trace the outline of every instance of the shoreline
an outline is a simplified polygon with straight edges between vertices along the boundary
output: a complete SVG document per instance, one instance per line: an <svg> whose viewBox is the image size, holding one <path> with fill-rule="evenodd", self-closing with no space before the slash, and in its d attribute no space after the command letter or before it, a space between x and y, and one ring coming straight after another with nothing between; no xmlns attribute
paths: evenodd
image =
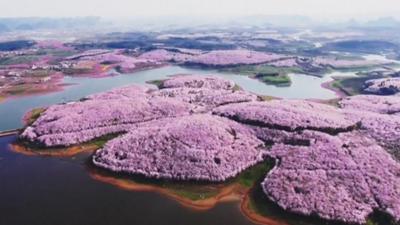
<svg viewBox="0 0 400 225"><path fill-rule="evenodd" d="M193 200L180 195L172 190L172 189L150 184L144 184L136 182L133 180L115 177L110 175L106 175L99 173L94 169L89 169L89 176L96 181L106 183L114 186L123 190L131 191L148 192L152 192L160 194L170 199L175 201L181 205L187 208L197 211L203 211L208 210L215 207L219 203L227 202L240 201L243 187L239 184L235 183L231 184L227 184L226 186L221 188L216 195L211 197L198 200Z"/></svg>
<svg viewBox="0 0 400 225"><path fill-rule="evenodd" d="M342 90L337 88L333 87L333 83L335 82L335 79L331 80L333 81L328 81L321 84L321 87L329 90L334 92L337 96L338 98L342 98L350 96Z"/></svg>
<svg viewBox="0 0 400 225"><path fill-rule="evenodd" d="M94 144L90 144L74 146L70 147L57 149L35 150L33 149L17 143L12 143L11 145L10 143L10 148L13 152L21 154L28 156L40 156L61 157L69 157L77 155L83 153L90 153L95 151L100 148Z"/></svg>
<svg viewBox="0 0 400 225"><path fill-rule="evenodd" d="M193 186L189 184L180 186L179 182L171 182L171 185L166 184L166 186L149 183L141 183L127 177L121 177L117 174L102 172L101 168L88 166L87 167L88 174L93 180L111 185L122 190L140 192L153 192L168 198L189 209L197 211L202 211L209 210L222 203L231 202L236 202L238 205L242 214L248 219L253 222L264 225L287 225L268 218L251 211L249 207L250 195L250 191L256 184L253 183L251 187L241 184L239 180L235 180L232 182L212 184L198 185L194 184ZM60 157L73 157L80 154L88 154L89 156L84 160L90 160L91 154L101 147L92 143L78 145L62 148L36 149L28 146L21 142L15 142L10 144L10 148L13 152L27 156ZM28 118L33 116L32 109L25 117L25 124ZM191 198L192 194L196 194L196 198ZM11 132L20 132L20 129ZM201 189L196 191L196 187ZM204 190L201 188L207 188Z"/></svg>
<svg viewBox="0 0 400 225"><path fill-rule="evenodd" d="M251 209L250 204L250 192L252 188L250 188L244 196L240 204L240 211L241 211L243 215L245 215L247 219L256 224L263 225L289 225L289 224L283 221L282 221L271 219L255 212Z"/></svg>
<svg viewBox="0 0 400 225"><path fill-rule="evenodd" d="M38 96L46 95L48 94L60 92L65 90L65 88L71 86L75 85L77 84L69 83L63 83L59 81L63 79L64 78L58 78L57 80L49 84L50 86L46 88L35 90L37 91L33 91L21 94L11 95L4 95L0 96L0 105L5 102L8 101L15 99L23 98L27 97Z"/></svg>
<svg viewBox="0 0 400 225"><path fill-rule="evenodd" d="M210 210L220 203L233 202L237 202L241 212L248 220L254 223L262 225L290 225L283 221L262 216L262 215L255 212L250 208L250 192L252 188L246 187L236 182L228 184L220 189L217 195L200 200L192 200L176 193L171 189L150 184L144 184L138 183L133 180L115 177L108 175L104 175L95 171L95 169L89 169L89 173L90 177L97 181L109 184L126 191L145 192L152 192L160 194L176 202L184 207L197 211L201 211Z"/></svg>
<svg viewBox="0 0 400 225"><path fill-rule="evenodd" d="M77 85L76 83L64 83L63 80L66 77L70 77L98 79L110 77L114 76L129 75L134 75L133 73L155 69L162 68L171 64L161 64L163 65L158 65L146 67L139 67L128 72L120 73L121 72L108 74L98 73L78 75L73 76L66 74L59 75L56 79L48 84L42 84L49 87L43 88L39 88L38 90L25 93L21 94L11 95L0 95L0 105L5 102L10 100L27 97L31 97L45 95L53 93L61 92L70 86ZM109 68L112 69L114 68Z"/></svg>

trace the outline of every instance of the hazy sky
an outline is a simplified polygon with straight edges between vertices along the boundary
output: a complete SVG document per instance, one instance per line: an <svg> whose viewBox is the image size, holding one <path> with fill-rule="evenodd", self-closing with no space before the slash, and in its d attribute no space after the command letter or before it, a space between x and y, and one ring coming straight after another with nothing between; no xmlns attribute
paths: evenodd
<svg viewBox="0 0 400 225"><path fill-rule="evenodd" d="M320 16L326 17L333 16L337 17L344 16L395 16L400 14L400 0L0 0L0 17L28 17L32 16L55 17L90 16L117 17L152 16L165 15L204 15L208 14L225 16L226 15L244 15L277 14Z"/></svg>

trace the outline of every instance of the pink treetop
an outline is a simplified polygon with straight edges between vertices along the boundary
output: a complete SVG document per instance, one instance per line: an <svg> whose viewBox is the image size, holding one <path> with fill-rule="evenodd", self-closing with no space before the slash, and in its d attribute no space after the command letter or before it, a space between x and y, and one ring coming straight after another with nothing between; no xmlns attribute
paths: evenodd
<svg viewBox="0 0 400 225"><path fill-rule="evenodd" d="M272 53L267 53L245 50L215 50L217 51L212 51L208 53L203 54L193 58L190 62L195 63L207 65L222 66L232 65L239 64L257 64L269 62L284 58L285 56L280 55Z"/></svg>
<svg viewBox="0 0 400 225"><path fill-rule="evenodd" d="M300 146L280 144L274 145L268 154L279 161L277 165L267 176L262 184L264 191L270 199L286 210L306 215L315 214L322 218L330 220L338 220L349 223L365 224L368 216L375 210L383 211L393 216L396 220L400 220L400 179L398 175L400 171L400 164L396 161L378 145L372 140L367 138L356 132L339 134L337 137L317 132L305 132L300 134L301 138L309 140L310 146Z"/></svg>
<svg viewBox="0 0 400 225"><path fill-rule="evenodd" d="M335 133L352 129L355 127L357 120L348 120L344 114L332 106L314 102L301 100L271 100L273 101L261 102L255 102L232 104L216 108L213 112L218 115L233 119L233 120L252 125L290 131L302 130L306 129L323 131L329 133Z"/></svg>
<svg viewBox="0 0 400 225"><path fill-rule="evenodd" d="M399 140L400 134L400 102L398 96L385 96L363 95L344 99L338 103L343 108L348 118L355 118L361 120L361 127L365 135L375 139L379 144L383 146L398 159L400 159L400 144Z"/></svg>
<svg viewBox="0 0 400 225"><path fill-rule="evenodd" d="M219 90L229 90L234 88L235 84L234 82L214 76L192 75L181 75L177 76L174 76L172 79L164 80L161 86L163 88L178 88L182 87L193 88L205 88Z"/></svg>
<svg viewBox="0 0 400 225"><path fill-rule="evenodd" d="M148 93L152 90L150 88L142 85L129 85L131 86L127 86L110 90L110 91L94 94L90 95L86 97L87 99L98 100L102 100L121 99L142 98L146 98Z"/></svg>
<svg viewBox="0 0 400 225"><path fill-rule="evenodd" d="M257 64L275 61L276 60L287 58L286 56L281 55L272 53L268 53L245 50L219 50L211 51L207 53L196 53L192 54L179 52L173 52L166 50L162 49L158 49L143 54L138 58L144 59L148 59L158 61L172 61L180 63L193 63L206 65L211 66L223 66L239 64Z"/></svg>
<svg viewBox="0 0 400 225"><path fill-rule="evenodd" d="M172 61L177 62L184 62L188 61L193 57L195 57L192 54L176 52L174 52L162 49L156 49L158 50L153 50L142 54L142 55L139 56L139 59L153 60L153 61L166 62Z"/></svg>
<svg viewBox="0 0 400 225"><path fill-rule="evenodd" d="M158 91L153 92L151 96L168 97L198 106L195 110L197 112L208 111L218 106L235 103L255 101L259 98L255 95L247 92L241 91L226 90L224 89L219 90L204 88L191 88L183 87L181 88L172 88L162 89Z"/></svg>
<svg viewBox="0 0 400 225"><path fill-rule="evenodd" d="M365 95L358 95L356 96L349 97L342 99L339 103L340 107L347 110L366 111L379 113L384 114L396 114L400 113L400 96L387 96Z"/></svg>
<svg viewBox="0 0 400 225"><path fill-rule="evenodd" d="M94 154L93 161L95 165L117 172L138 174L153 178L161 178L179 180L192 180L223 181L238 174L245 169L263 160L262 156L265 152L260 148L263 146L262 142L253 136L251 130L235 122L220 117L204 114L173 118L146 123L124 135L109 142Z"/></svg>

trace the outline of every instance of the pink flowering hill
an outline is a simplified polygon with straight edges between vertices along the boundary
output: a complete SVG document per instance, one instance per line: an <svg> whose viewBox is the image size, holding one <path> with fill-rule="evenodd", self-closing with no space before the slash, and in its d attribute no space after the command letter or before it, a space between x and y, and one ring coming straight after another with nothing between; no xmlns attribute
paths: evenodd
<svg viewBox="0 0 400 225"><path fill-rule="evenodd" d="M95 165L115 171L138 174L153 178L165 178L179 180L192 180L223 181L238 174L245 169L263 160L262 156L264 152L262 149L263 143L252 135L251 130L235 122L216 116L205 114L168 119L146 123L124 135L109 142L93 156L93 161Z"/></svg>
<svg viewBox="0 0 400 225"><path fill-rule="evenodd" d="M257 96L251 94L246 92L233 90L234 84L228 81L219 78L206 76L188 76L183 81L182 77L175 77L170 80L164 81L166 87L171 85L171 88L166 88L159 90L154 90L141 86L134 85L117 89L102 93L90 95L82 101L68 103L49 107L35 122L23 132L22 137L29 139L27 140L38 142L48 147L59 146L67 146L82 143L108 134L125 132L138 123L169 117L188 115L192 113L197 109L201 111L210 110L214 107L225 104L257 100ZM172 86L177 87L183 88L172 88ZM176 79L176 82L170 81ZM220 90L213 90L220 88Z"/></svg>
<svg viewBox="0 0 400 225"><path fill-rule="evenodd" d="M400 144L399 140L400 134L400 101L398 96L385 96L363 95L344 99L339 104L344 110L348 118L360 119L362 132L366 135L376 140L379 144L383 146L399 160L400 160Z"/></svg>
<svg viewBox="0 0 400 225"><path fill-rule="evenodd" d="M153 93L152 96L168 97L184 102L192 104L194 106L194 110L198 112L204 111L208 111L218 106L225 105L233 103L248 102L257 100L258 96L244 91L223 90L214 90L206 88L167 88Z"/></svg>
<svg viewBox="0 0 400 225"><path fill-rule="evenodd" d="M115 89L105 92L94 94L87 96L86 99L97 100L110 100L117 99L115 100L125 99L138 98L142 97L146 97L147 95L151 90L150 88L145 86L139 85L132 85L128 86Z"/></svg>
<svg viewBox="0 0 400 225"><path fill-rule="evenodd" d="M119 51L115 51L111 52L107 52L103 54L92 55L88 55L80 57L80 60L85 60L97 62L101 64L108 64L118 68L120 72L125 73L131 72L144 67L160 65L161 63L150 60L145 59L141 59L129 56L124 55Z"/></svg>
<svg viewBox="0 0 400 225"><path fill-rule="evenodd" d="M156 49L158 50L154 50L147 52L146 52L139 56L140 59L152 60L160 62L173 62L182 63L191 60L191 58L193 58L195 54L190 54L178 52L174 52L163 49Z"/></svg>
<svg viewBox="0 0 400 225"><path fill-rule="evenodd" d="M234 82L220 78L216 77L207 77L195 75L185 75L183 76L176 76L175 75L173 79L165 80L162 84L162 88L183 88L181 87L188 88L205 88L219 90L221 89L226 90L232 89L235 85Z"/></svg>
<svg viewBox="0 0 400 225"><path fill-rule="evenodd" d="M398 131L400 119L397 115L384 114L395 100L389 98L386 105L384 99L379 103L356 110L351 101L358 102L360 97L345 98L346 106L341 103L343 109L321 104L295 100L275 100L267 102L253 102L234 104L219 107L213 110L214 114L229 118L245 125L252 127L257 137L271 147L267 155L276 160L276 166L266 177L261 186L268 198L286 210L304 215L317 215L324 219L341 221L349 223L365 223L368 216L376 210L388 213L398 220L400 219L400 178L398 174L400 170L400 164L396 160L397 152L391 150L399 147L395 145L394 139L398 139L399 135Z"/></svg>
<svg viewBox="0 0 400 225"><path fill-rule="evenodd" d="M161 61L135 57L136 56L127 55L121 50L93 49L92 49L67 57L65 57L61 63L66 73L100 77L107 76L114 73L112 69L114 69L121 73L129 73L144 69L152 68L162 66L165 64Z"/></svg>
<svg viewBox="0 0 400 225"><path fill-rule="evenodd" d="M284 56L276 54L259 52L246 50L217 50L219 51L214 51L194 57L189 63L194 63L206 65L218 66L222 66L242 64L257 64L269 62L277 60L284 58Z"/></svg>
<svg viewBox="0 0 400 225"><path fill-rule="evenodd" d="M49 147L56 146L67 146L81 143L109 134L123 132L127 130L136 123L157 119L182 115L186 115L190 112L191 105L168 98L154 98L150 99L142 98L135 99L127 99L89 100L82 102L75 102L63 105L57 105L49 107L32 126L27 128L22 135L30 140L39 142Z"/></svg>
<svg viewBox="0 0 400 225"><path fill-rule="evenodd" d="M344 114L332 106L307 101L297 100L274 100L267 102L253 102L238 104L233 104L220 107L214 110L215 114L236 120L236 121L256 126L288 131L292 132L304 130L316 130L334 134L337 133L354 129L356 126L356 121L347 120Z"/></svg>
<svg viewBox="0 0 400 225"><path fill-rule="evenodd" d="M375 210L383 211L393 216L396 220L400 220L400 179L398 175L400 171L400 165L394 159L372 140L365 137L356 132L344 133L337 136L331 136L323 133L306 131L300 136L309 140L310 146L296 146L285 144L277 144L273 146L269 154L279 161L279 165L269 173L262 184L264 191L270 199L286 210L305 215L316 214L321 217L330 220L339 220L344 222L362 224L366 223L366 218Z"/></svg>
<svg viewBox="0 0 400 225"><path fill-rule="evenodd" d="M339 104L343 108L347 110L352 110L365 111L377 113L382 114L389 114L391 115L400 113L400 98L397 96L387 96L365 95L357 95L359 96L348 97L341 100Z"/></svg>
<svg viewBox="0 0 400 225"><path fill-rule="evenodd" d="M134 85L88 96L81 101L51 106L31 125L26 128L20 137L27 140L47 146L68 146L83 143L108 134L118 134L93 155L93 165L115 172L141 175L150 178L178 180L195 180L221 182L233 177L252 166L268 158L275 159L275 167L266 175L261 187L268 199L287 211L304 215L315 215L324 219L349 223L364 224L371 213L378 211L391 215L396 221L400 221L400 156L399 152L400 122L400 109L398 96L384 96L370 95L350 97L340 100L337 107L305 100L282 100L260 101L257 95L235 88L235 83L212 76L179 75L161 82L158 89Z"/></svg>
<svg viewBox="0 0 400 225"><path fill-rule="evenodd" d="M258 64L283 60L287 59L288 57L284 55L246 50L216 50L205 53L198 53L192 54L180 52L173 52L166 50L162 49L158 49L142 54L139 58L143 59L159 61L165 61L181 63L186 64L197 64L207 66L222 66L241 65L245 65Z"/></svg>

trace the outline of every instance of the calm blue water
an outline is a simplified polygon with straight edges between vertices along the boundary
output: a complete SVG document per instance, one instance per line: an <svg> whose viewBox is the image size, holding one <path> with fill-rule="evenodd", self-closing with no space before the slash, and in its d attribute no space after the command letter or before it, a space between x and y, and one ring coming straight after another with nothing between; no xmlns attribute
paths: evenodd
<svg viewBox="0 0 400 225"><path fill-rule="evenodd" d="M90 154L81 154L77 156L60 158L54 157L28 156L11 151L9 144L16 140L16 136L0 137L0 225L161 225L165 224L178 225L254 225L241 213L237 202L224 203L206 211L196 211L183 207L179 203L164 196L153 192L136 192L123 190L110 184L94 180L89 174L90 170L87 162L90 158Z"/></svg>
<svg viewBox="0 0 400 225"><path fill-rule="evenodd" d="M267 85L256 80L247 77L247 76L228 74L210 70L189 69L176 66L168 66L160 68L128 74L102 78L65 77L63 82L76 84L66 87L64 91L40 95L24 97L8 100L0 104L0 131L21 128L23 115L30 109L69 101L77 100L90 94L109 90L113 88L135 83L144 84L148 81L152 80L163 79L169 75L180 74L213 74L233 81L246 90L262 95L266 95L284 98L291 98L306 99L310 98L321 99L327 99L334 98L335 94L331 91L321 87L321 83L331 80L330 76L320 78L298 74L291 74L292 84L290 87L278 87L271 85Z"/></svg>

